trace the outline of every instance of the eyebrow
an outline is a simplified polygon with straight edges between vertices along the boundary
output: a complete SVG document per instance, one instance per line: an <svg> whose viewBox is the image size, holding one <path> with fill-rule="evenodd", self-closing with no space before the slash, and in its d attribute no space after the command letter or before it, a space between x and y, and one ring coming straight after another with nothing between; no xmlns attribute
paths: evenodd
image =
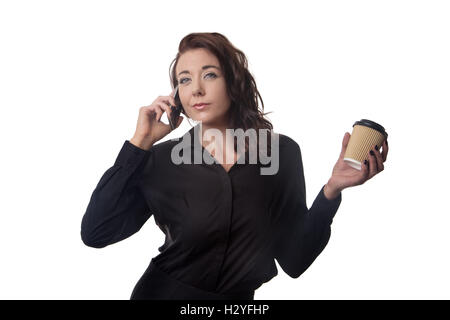
<svg viewBox="0 0 450 320"><path fill-rule="evenodd" d="M203 70L210 68L215 68L219 70L220 72L220 68L216 66L212 65L206 65L202 67L202 71ZM184 73L185 73L189 74L190 72L186 70L182 71L177 75L180 75Z"/></svg>

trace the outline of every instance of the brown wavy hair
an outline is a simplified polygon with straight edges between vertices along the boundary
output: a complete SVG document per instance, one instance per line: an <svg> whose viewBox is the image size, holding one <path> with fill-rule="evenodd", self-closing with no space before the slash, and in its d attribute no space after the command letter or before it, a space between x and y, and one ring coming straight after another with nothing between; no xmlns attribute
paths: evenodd
<svg viewBox="0 0 450 320"><path fill-rule="evenodd" d="M269 129L269 134L273 129L273 124L264 116L272 112L264 113L264 104L255 82L254 78L248 69L248 62L244 53L238 49L223 35L219 33L214 32L212 33L191 33L185 36L180 42L177 55L170 65L169 73L173 89L179 84L176 75L176 67L179 59L182 54L191 49L202 48L206 49L216 56L224 73L228 94L231 101L230 110L230 121L229 125L234 129L242 128L244 132L251 127L256 130L258 139L259 129ZM245 147L248 151L248 137L246 137ZM270 134L268 136L268 147L270 151ZM235 138L235 152L237 149L236 136ZM258 97L261 102L261 109L259 108ZM182 113L187 116L183 108Z"/></svg>

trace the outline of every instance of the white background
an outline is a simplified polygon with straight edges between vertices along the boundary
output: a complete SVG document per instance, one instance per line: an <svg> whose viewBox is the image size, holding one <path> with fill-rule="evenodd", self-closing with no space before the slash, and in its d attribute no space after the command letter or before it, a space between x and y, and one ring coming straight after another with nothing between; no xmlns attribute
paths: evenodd
<svg viewBox="0 0 450 320"><path fill-rule="evenodd" d="M125 140L133 136L140 106L149 105L157 96L170 94L169 66L177 52L179 41L190 32L220 32L247 55L250 71L254 76L275 131L286 134L298 142L302 151L309 207L330 176L341 149L342 138L356 120L367 118L382 124L389 134L389 152L384 171L362 185L344 190L341 205L334 220L329 244L309 269L297 279L290 278L279 267L279 275L256 290L255 299L450 299L450 270L448 190L448 117L444 115L450 105L450 4L446 1L187 1L1 1L0 6L0 122L1 138L0 299L129 299L135 284L165 238L151 217L139 232L125 240L102 249L87 248L81 241L80 224L92 192L104 172L112 166ZM183 125L162 140L181 136L191 128L185 118Z"/></svg>

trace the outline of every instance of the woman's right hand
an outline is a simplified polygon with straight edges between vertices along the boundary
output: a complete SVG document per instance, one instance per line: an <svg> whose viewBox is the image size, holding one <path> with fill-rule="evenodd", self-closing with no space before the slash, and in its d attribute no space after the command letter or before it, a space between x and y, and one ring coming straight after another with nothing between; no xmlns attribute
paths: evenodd
<svg viewBox="0 0 450 320"><path fill-rule="evenodd" d="M175 101L173 95L175 90L168 96L159 96L150 106L144 106L139 109L139 114L137 122L136 131L133 137L130 141L133 144L144 150L149 150L153 144L161 139L172 131L169 125L164 123L160 120L164 112L166 112L169 118L171 114L171 110L170 105L175 105ZM180 114L176 128L180 125L184 118Z"/></svg>

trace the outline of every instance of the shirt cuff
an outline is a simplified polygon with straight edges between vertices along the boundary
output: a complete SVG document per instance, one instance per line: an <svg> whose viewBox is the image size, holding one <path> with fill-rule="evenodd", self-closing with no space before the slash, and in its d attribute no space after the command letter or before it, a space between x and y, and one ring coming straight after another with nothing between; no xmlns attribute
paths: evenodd
<svg viewBox="0 0 450 320"><path fill-rule="evenodd" d="M140 148L131 143L129 140L126 140L123 145L115 161L115 165L124 166L137 166L141 163L149 156L153 149L148 150L148 151Z"/></svg>
<svg viewBox="0 0 450 320"><path fill-rule="evenodd" d="M330 220L333 219L339 207L342 200L342 192L340 192L338 196L334 199L331 200L326 197L324 193L324 190L325 184L320 191L314 202L312 206L314 207L323 214L326 218Z"/></svg>

